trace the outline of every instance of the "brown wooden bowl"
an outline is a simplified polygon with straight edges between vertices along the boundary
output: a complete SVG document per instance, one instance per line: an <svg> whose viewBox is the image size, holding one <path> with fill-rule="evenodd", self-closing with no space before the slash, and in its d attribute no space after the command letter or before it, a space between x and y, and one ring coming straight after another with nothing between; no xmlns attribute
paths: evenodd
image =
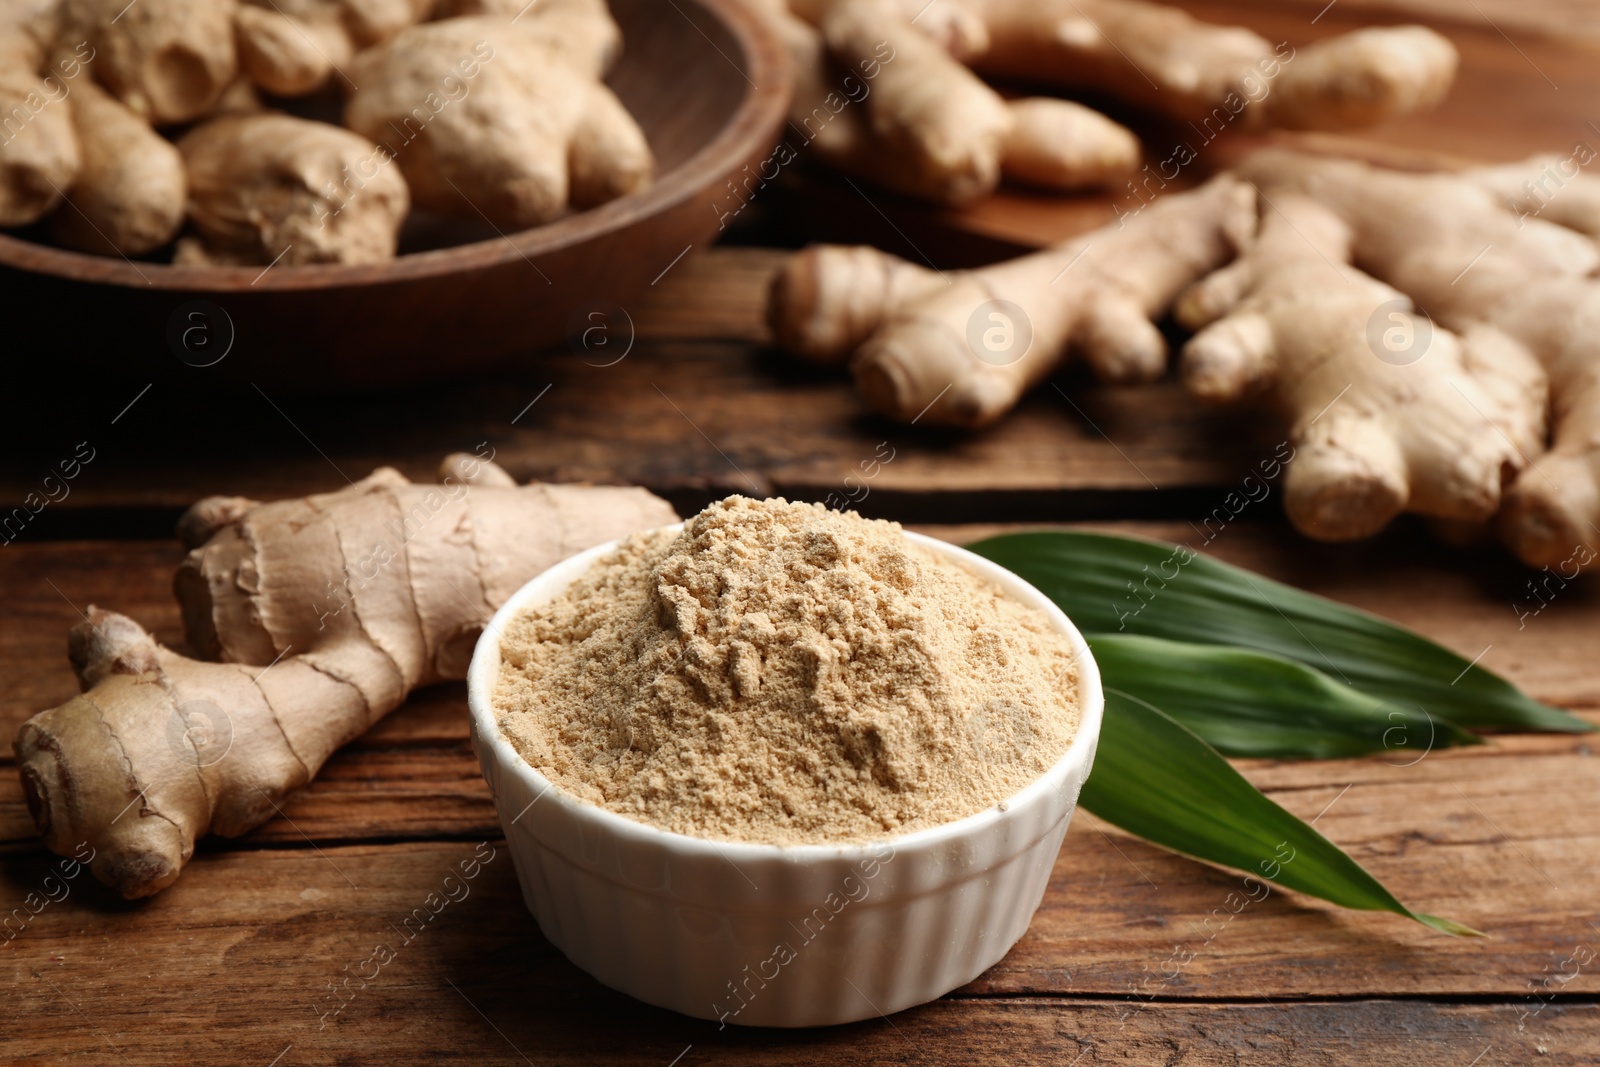
<svg viewBox="0 0 1600 1067"><path fill-rule="evenodd" d="M84 370L111 366L159 380L180 376L192 384L257 382L302 391L407 383L464 372L518 349L553 344L605 321L594 313L626 304L691 248L706 244L740 204L727 182L748 165L753 173L775 144L791 91L787 51L773 32L737 0L609 0L624 37L624 51L608 81L643 128L658 161L658 178L648 190L537 228L505 235L459 223L421 220L402 235L402 250L470 233L472 242L405 254L386 264L353 266L195 267L87 255L0 234L0 306L4 306L9 360Z"/></svg>

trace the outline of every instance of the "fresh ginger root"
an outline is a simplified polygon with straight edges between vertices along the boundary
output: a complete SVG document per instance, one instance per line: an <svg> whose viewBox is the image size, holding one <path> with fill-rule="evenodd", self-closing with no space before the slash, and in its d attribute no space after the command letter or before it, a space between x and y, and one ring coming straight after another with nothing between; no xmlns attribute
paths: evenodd
<svg viewBox="0 0 1600 1067"><path fill-rule="evenodd" d="M189 217L199 237L181 239L175 261L180 263L242 265L381 262L392 258L410 200L404 179L379 148L359 135L336 126L275 113L224 114L195 128L177 144L189 172Z"/></svg>
<svg viewBox="0 0 1600 1067"><path fill-rule="evenodd" d="M359 87L346 105L347 126L387 147L396 157L418 206L443 213L485 218L501 229L520 229L551 221L571 205L584 209L644 188L653 176L654 162L643 132L600 78L618 50L621 36L602 0L544 0L516 18L497 13L415 25L357 58L350 75Z"/></svg>
<svg viewBox="0 0 1600 1067"><path fill-rule="evenodd" d="M131 110L154 125L189 122L207 113L235 76L237 66L232 15L234 4L225 0L141 0L130 5L126 0L64 0L61 40L70 44L84 41L94 50L91 68L97 81Z"/></svg>
<svg viewBox="0 0 1600 1067"><path fill-rule="evenodd" d="M768 313L779 344L814 362L850 362L868 402L892 417L976 427L995 420L1069 353L1079 351L1104 380L1137 381L1157 376L1164 364L1162 338L1149 321L1170 307L1179 323L1199 331L1184 347L1182 369L1189 392L1213 402L1259 398L1286 422L1297 454L1285 482L1290 520L1309 536L1333 541L1370 536L1404 510L1456 524L1498 523L1502 538L1529 565L1556 566L1600 557L1600 211L1600 181L1579 172L1586 159L1545 159L1449 174L1417 174L1272 149L1192 192L1164 197L1124 222L1048 250L976 271L942 275L870 249L817 247L794 256L775 281ZM986 318L1001 327L1031 324L1032 348L985 352Z"/></svg>
<svg viewBox="0 0 1600 1067"><path fill-rule="evenodd" d="M1483 437L1453 456L1428 461L1427 477L1453 479L1456 496L1451 508L1480 516L1486 495L1505 482L1499 532L1520 558L1534 566L1555 566L1582 554L1593 560L1600 547L1600 349L1594 324L1600 323L1600 248L1600 181L1579 173L1582 160L1535 160L1518 168L1497 167L1457 174L1414 174L1277 151L1257 153L1239 171L1260 189L1265 205L1298 196L1315 201L1348 229L1354 263L1414 301L1436 324L1433 345L1411 366L1416 396L1393 421L1401 424L1457 409L1439 442ZM1517 395L1531 361L1547 377L1551 434L1548 452L1541 436L1527 440L1526 402ZM1307 325L1280 341L1277 359L1292 367L1337 342L1337 331ZM1447 385L1474 410L1465 410L1427 377L1430 363L1448 368L1452 345L1438 327L1461 336L1469 382L1454 377ZM1373 461L1361 480L1365 485L1393 484L1393 442L1372 444ZM1474 363L1512 383L1475 396L1470 387ZM1503 447L1518 455L1505 459L1499 479L1485 469L1489 455ZM1383 362L1374 356L1363 378L1384 370ZM1345 325L1344 338L1363 323ZM1430 505L1428 513L1450 514Z"/></svg>
<svg viewBox="0 0 1600 1067"><path fill-rule="evenodd" d="M47 229L52 240L65 247L106 255L140 255L170 243L185 219L186 179L181 153L129 108L87 80L75 87L69 102L81 156L81 168L67 196L67 203L51 215Z"/></svg>
<svg viewBox="0 0 1600 1067"><path fill-rule="evenodd" d="M253 86L281 97L301 96L321 88L336 71L348 65L355 49L337 13L317 18L294 17L275 7L240 2L234 13L238 66Z"/></svg>
<svg viewBox="0 0 1600 1067"><path fill-rule="evenodd" d="M1132 132L1089 107L1065 100L1035 96L1006 102L1011 119L1009 130L1001 144L1000 167L1004 179L1061 192L1109 186L1131 174L1140 166L1141 144Z"/></svg>
<svg viewBox="0 0 1600 1067"><path fill-rule="evenodd" d="M826 3L796 0L795 10L818 23L814 26L790 11L785 0L761 0L755 6L775 25L790 49L796 80L791 109L791 127L805 145L831 166L902 193L938 202L961 203L992 192L1001 177L1061 191L1106 184L1132 173L1138 166L1140 147L1134 134L1089 108L1068 101L1045 98L1006 101L955 60L934 39L921 32L891 0Z"/></svg>
<svg viewBox="0 0 1600 1067"><path fill-rule="evenodd" d="M0 16L0 103L7 121L0 139L0 226L25 225L47 216L45 229L51 239L65 247L108 255L139 255L170 242L184 215L185 179L178 152L129 107L95 84L86 72L97 54L85 38L69 45L71 27L62 29L62 11L57 3L24 0Z"/></svg>
<svg viewBox="0 0 1600 1067"><path fill-rule="evenodd" d="M793 257L773 283L768 315L779 344L817 363L847 360L867 401L889 417L974 428L995 421L1070 356L1082 357L1103 381L1138 382L1159 377L1166 365L1166 341L1152 323L1189 284L1232 259L1254 228L1254 191L1245 183L1223 178L1197 190L1160 199L1134 219L1077 237L1060 246L982 269L941 275L870 248L814 247Z"/></svg>
<svg viewBox="0 0 1600 1067"><path fill-rule="evenodd" d="M94 875L129 899L151 895L174 882L202 835L239 835L270 819L283 799L313 777L329 755L399 705L418 686L463 677L477 636L495 609L526 581L573 552L629 533L676 521L671 506L640 489L515 484L500 468L466 454L446 459L444 485L413 485L387 467L337 492L266 504L235 498L212 498L191 508L179 529L194 546L175 583L191 645L225 662L201 662L163 648L127 617L91 607L68 644L84 693L25 722L15 744L29 810L47 846L63 855L87 842L94 848Z"/></svg>
<svg viewBox="0 0 1600 1067"><path fill-rule="evenodd" d="M303 95L321 88L361 50L383 42L429 15L431 0L243 0L234 13L240 67L259 89L285 98Z"/></svg>
<svg viewBox="0 0 1600 1067"><path fill-rule="evenodd" d="M43 68L57 31L54 4L37 0L25 3L19 0L0 11L0 119L5 120L0 127L0 227L25 226L43 217L59 204L80 170L81 156L69 109L63 104L70 90L67 78L80 72L77 59L67 71Z"/></svg>
<svg viewBox="0 0 1600 1067"><path fill-rule="evenodd" d="M1137 0L787 0L794 14L786 19L781 0L762 0L757 6L779 22L800 71L790 120L827 163L900 192L944 203L963 203L992 191L1002 176L1062 190L1109 183L1137 169L1139 145L1128 131L1078 104L1043 98L1006 102L973 73L1059 88L1100 90L1217 132L1231 125L1325 130L1365 125L1439 104L1454 78L1457 54L1445 38L1423 27L1370 28L1319 42L1300 50L1274 45L1249 30L1205 24L1178 10Z"/></svg>
<svg viewBox="0 0 1600 1067"><path fill-rule="evenodd" d="M1298 49L1274 45L1248 29L1206 24L1173 7L1136 0L934 0L934 10L923 16L935 24L960 28L949 43L978 72L1059 87L1101 90L1184 121L1229 123L1242 111L1246 125L1312 129L1337 129L1368 125L1391 116L1431 108L1442 100L1454 78L1458 55L1441 35L1420 26L1367 28ZM913 0L899 0L905 7L917 7Z"/></svg>
<svg viewBox="0 0 1600 1067"><path fill-rule="evenodd" d="M134 54L160 36L150 27L171 28L166 17L132 16L109 25L117 11L86 1L20 0L0 16L0 106L8 121L0 138L0 226L22 226L48 216L45 232L64 247L110 255L139 255L170 242L184 218L185 180L178 152L149 126L150 99L140 95L148 88L164 101L171 97L163 76L177 76L163 64L179 63L173 47ZM142 114L92 81L90 70L128 90L144 110Z"/></svg>
<svg viewBox="0 0 1600 1067"><path fill-rule="evenodd" d="M193 232L176 242L173 262L190 265L369 263L394 258L400 228L410 204L518 229L550 221L570 208L592 207L643 188L653 177L654 161L642 131L600 78L620 47L620 33L601 0L307 0L10 0L0 7L0 111L9 117L0 137L0 227L25 227L49 216L44 232L58 245L104 254L145 255L170 244L187 218ZM337 72L351 93L345 118L351 129L263 113L253 91L296 97L324 87Z"/></svg>
<svg viewBox="0 0 1600 1067"><path fill-rule="evenodd" d="M1387 361L1375 353L1368 326L1387 304L1395 315L1379 319L1378 329L1416 329L1417 312L1403 293L1351 266L1352 232L1336 213L1301 195L1273 196L1262 212L1261 233L1239 260L1206 278L1179 300L1174 315L1185 326L1201 329L1183 348L1183 373L1190 392L1212 401L1234 401L1260 393L1288 424L1295 457L1285 476L1285 512L1296 527L1314 539L1347 540L1371 536L1403 510L1463 523L1486 523L1500 506L1502 475L1520 469L1543 444L1545 372L1526 350L1492 328L1472 327L1459 336L1440 326L1424 338L1405 333L1417 350L1398 345Z"/></svg>

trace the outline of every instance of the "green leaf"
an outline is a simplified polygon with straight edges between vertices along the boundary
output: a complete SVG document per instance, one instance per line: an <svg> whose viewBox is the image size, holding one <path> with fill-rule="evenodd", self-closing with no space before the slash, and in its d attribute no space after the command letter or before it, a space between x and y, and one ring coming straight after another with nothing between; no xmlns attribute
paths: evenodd
<svg viewBox="0 0 1600 1067"><path fill-rule="evenodd" d="M1297 759L1341 758L1387 751L1399 762L1412 763L1434 748L1482 743L1475 734L1424 712L1386 703L1294 661L1252 650L1131 635L1096 635L1089 640L1105 684L1154 705L1227 756Z"/></svg>
<svg viewBox="0 0 1600 1067"><path fill-rule="evenodd" d="M1107 687L1105 712L1094 768L1079 797L1082 806L1108 822L1156 844L1191 857L1240 870L1351 909L1387 911L1406 916L1450 935L1482 936L1474 929L1442 918L1411 912L1356 862L1311 827L1259 792L1201 738L1155 707L1128 694Z"/></svg>
<svg viewBox="0 0 1600 1067"><path fill-rule="evenodd" d="M1146 540L1070 531L1006 534L967 547L1020 575L1056 601L1085 634L1124 633L1249 648L1301 662L1384 701L1415 708L1465 727L1578 733L1596 729L1583 721L1531 699L1503 679L1428 640L1377 617L1198 554L1186 547Z"/></svg>

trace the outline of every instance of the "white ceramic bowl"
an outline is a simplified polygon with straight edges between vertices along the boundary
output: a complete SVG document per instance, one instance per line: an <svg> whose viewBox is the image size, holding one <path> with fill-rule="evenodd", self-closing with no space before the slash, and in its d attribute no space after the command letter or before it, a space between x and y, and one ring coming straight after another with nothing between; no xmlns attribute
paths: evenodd
<svg viewBox="0 0 1600 1067"><path fill-rule="evenodd" d="M908 532L914 542L997 583L1016 599L1039 608L1073 644L1079 656L1079 728L1067 751L1047 773L1005 802L962 820L868 844L787 846L717 842L660 830L566 795L521 758L501 732L490 699L501 668L500 633L516 613L555 597L616 544L602 545L569 558L530 581L500 609L478 643L467 677L473 742L496 805L525 900L546 937L598 981L647 1002L701 1018L748 1025L801 1027L845 1023L901 1010L939 997L969 982L1002 958L1021 937L1038 907L1096 749L1104 707L1098 669L1079 631L1047 597L1008 571L958 547Z"/></svg>

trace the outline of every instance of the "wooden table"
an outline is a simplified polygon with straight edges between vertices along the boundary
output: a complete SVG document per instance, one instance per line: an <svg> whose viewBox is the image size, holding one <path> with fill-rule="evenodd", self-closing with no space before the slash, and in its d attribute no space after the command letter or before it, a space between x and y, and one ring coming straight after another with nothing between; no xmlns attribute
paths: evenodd
<svg viewBox="0 0 1600 1067"><path fill-rule="evenodd" d="M1223 925L1201 926L1234 888L1236 876L1162 852L1079 812L1032 930L996 968L941 1001L882 1020L815 1032L729 1030L649 1008L599 986L544 941L521 903L503 846L472 886L334 1017L331 992L460 861L501 834L468 742L462 687L429 689L342 753L268 825L238 841L208 840L177 885L148 902L124 904L83 874L0 947L0 1061L36 1063L602 1063L659 1065L990 1062L1012 1064L1580 1064L1600 1060L1600 765L1590 738L1513 736L1483 748L1317 763L1242 762L1251 780L1350 852L1411 905L1489 930L1490 940L1451 940L1393 916L1346 912L1281 892ZM65 631L91 602L129 613L174 645L183 639L169 581L181 551L168 534L179 509L207 492L277 497L333 488L383 462L426 480L440 455L488 440L517 477L643 483L687 512L728 491L825 499L886 443L894 449L859 508L959 541L1029 523L1072 523L1181 540L1279 439L1260 420L1196 409L1169 382L1141 391L1096 388L1069 371L996 429L975 436L891 425L865 414L839 375L795 366L765 347L759 298L779 253L735 247L687 257L630 310L637 338L620 363L565 353L515 360L500 374L443 387L333 399L247 392L221 397L166 384L145 392L143 371L57 385L52 402L13 403L0 499L16 502L83 439L97 450L67 499L48 506L0 557L0 730L72 695ZM1296 536L1268 501L1235 521L1206 551L1409 625L1600 724L1600 588L1586 579L1519 623L1528 575L1495 548L1442 548L1409 520L1367 544L1319 547ZM0 772L0 908L21 908L50 872L9 767ZM1553 43L1524 36L1532 5L1480 0L1532 54L1549 61ZM994 228L998 207L957 220L968 234ZM1194 957L1174 974L1174 950Z"/></svg>

